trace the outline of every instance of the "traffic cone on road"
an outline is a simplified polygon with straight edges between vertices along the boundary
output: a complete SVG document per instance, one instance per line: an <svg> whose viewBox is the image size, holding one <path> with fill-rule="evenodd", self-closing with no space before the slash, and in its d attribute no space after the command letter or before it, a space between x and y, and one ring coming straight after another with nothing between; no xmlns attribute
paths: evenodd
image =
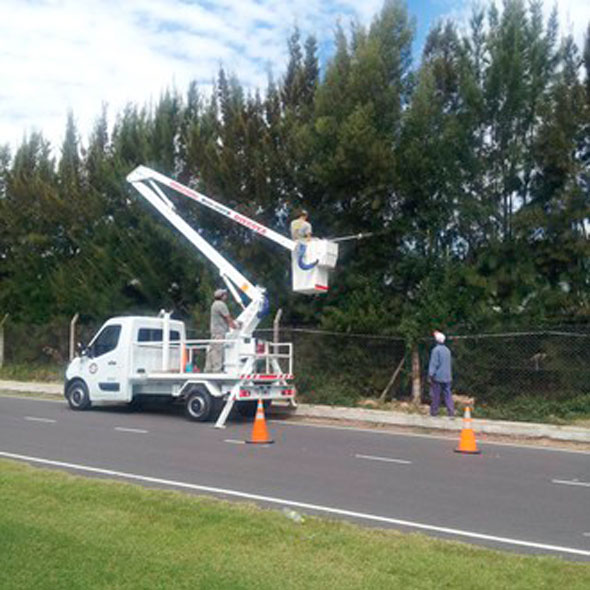
<svg viewBox="0 0 590 590"><path fill-rule="evenodd" d="M270 437L266 424L263 402L259 399L252 432L251 439L246 441L247 443L256 444L270 444L275 442Z"/></svg>
<svg viewBox="0 0 590 590"><path fill-rule="evenodd" d="M482 452L477 449L476 441L471 422L471 410L469 405L465 405L465 409L463 423L463 427L461 432L459 444L455 451L456 452L468 454L479 454Z"/></svg>

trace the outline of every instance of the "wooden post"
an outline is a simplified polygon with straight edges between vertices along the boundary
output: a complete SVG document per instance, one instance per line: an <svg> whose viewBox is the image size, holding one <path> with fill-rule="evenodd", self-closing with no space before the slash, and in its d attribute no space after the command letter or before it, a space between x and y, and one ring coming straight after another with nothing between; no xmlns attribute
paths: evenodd
<svg viewBox="0 0 590 590"><path fill-rule="evenodd" d="M416 343L412 348L412 403L417 406L420 404L421 396L421 384L420 365L419 350Z"/></svg>
<svg viewBox="0 0 590 590"><path fill-rule="evenodd" d="M73 359L75 355L75 348L76 344L75 339L75 331L77 322L79 318L79 313L76 313L73 317L70 323L70 330L69 353L69 360Z"/></svg>
<svg viewBox="0 0 590 590"><path fill-rule="evenodd" d="M3 366L4 358L4 325L9 316L9 313L6 313L4 317L0 322L0 368L4 367Z"/></svg>
<svg viewBox="0 0 590 590"><path fill-rule="evenodd" d="M405 354L401 359L398 365L388 383L381 394L379 398L379 402L384 402L386 398L388 392L395 382L398 376L401 371L404 364L405 358Z"/></svg>

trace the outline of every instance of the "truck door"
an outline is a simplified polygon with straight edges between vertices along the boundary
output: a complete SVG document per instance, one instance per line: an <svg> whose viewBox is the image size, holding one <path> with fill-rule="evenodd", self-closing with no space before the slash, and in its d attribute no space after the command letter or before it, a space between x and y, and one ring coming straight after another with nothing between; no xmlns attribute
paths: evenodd
<svg viewBox="0 0 590 590"><path fill-rule="evenodd" d="M88 386L91 400L125 400L126 396L125 355L119 346L122 328L120 324L109 324L104 327L91 343L84 358L83 369L84 378Z"/></svg>

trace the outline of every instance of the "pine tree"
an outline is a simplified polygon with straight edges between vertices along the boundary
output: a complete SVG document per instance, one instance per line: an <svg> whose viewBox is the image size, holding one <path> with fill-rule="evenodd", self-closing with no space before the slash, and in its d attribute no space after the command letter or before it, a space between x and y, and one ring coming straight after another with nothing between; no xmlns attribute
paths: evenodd
<svg viewBox="0 0 590 590"><path fill-rule="evenodd" d="M307 37L305 44L305 55L303 67L303 102L309 106L313 105L315 95L319 82L320 71L318 57L318 47L316 38L312 35Z"/></svg>
<svg viewBox="0 0 590 590"><path fill-rule="evenodd" d="M56 220L59 221L59 203L54 160L51 155L51 147L40 132L33 132L16 151L12 168L5 176L5 191L3 217L3 241L8 244L8 255L3 268L3 287L0 293L0 308L7 310L15 321L24 318L34 322L42 322L50 317L52 310L52 293L48 286L52 271L58 260L53 241Z"/></svg>
<svg viewBox="0 0 590 590"><path fill-rule="evenodd" d="M561 70L551 93L550 107L546 113L545 122L539 134L536 150L539 166L539 172L533 185L534 197L530 207L522 213L536 222L534 243L539 274L547 280L557 299L553 298L553 306L558 302L562 309L553 309L554 313L563 311L563 306L581 309L589 307L590 301L587 296L588 263L587 228L590 194L588 190L587 130L589 118L584 88L580 80L580 60L578 50L572 38L567 36L561 46Z"/></svg>
<svg viewBox="0 0 590 590"><path fill-rule="evenodd" d="M344 235L356 232L376 232L380 237L351 247L355 253L335 289L339 311L331 308L325 320L332 328L350 328L357 317L353 310L357 305L366 306L372 301L382 301L382 316L390 318L391 326L396 321L390 310L397 304L391 292L391 267L397 262L399 198L397 150L402 124L401 112L411 89L410 60L414 26L403 2L386 1L368 31L358 24L353 26L350 43L341 28L337 29L335 43L337 51L327 67L325 79L317 91L314 131L314 162L312 170L317 184L315 208L318 230L325 235ZM381 322L380 330L387 329L387 323ZM344 291L356 294L346 298Z"/></svg>
<svg viewBox="0 0 590 590"><path fill-rule="evenodd" d="M149 161L156 162L168 173L175 173L178 168L178 145L181 128L182 107L180 98L176 90L166 90L160 98L154 110L154 114L150 121L149 139L151 156Z"/></svg>
<svg viewBox="0 0 590 590"><path fill-rule="evenodd" d="M587 100L590 104L590 22L587 28L584 42L583 55L583 61L585 72L585 84Z"/></svg>
<svg viewBox="0 0 590 590"><path fill-rule="evenodd" d="M300 30L296 26L288 41L288 45L289 59L286 72L281 90L283 109L291 108L296 109L302 102L306 89L305 72L303 62L303 55L301 47Z"/></svg>

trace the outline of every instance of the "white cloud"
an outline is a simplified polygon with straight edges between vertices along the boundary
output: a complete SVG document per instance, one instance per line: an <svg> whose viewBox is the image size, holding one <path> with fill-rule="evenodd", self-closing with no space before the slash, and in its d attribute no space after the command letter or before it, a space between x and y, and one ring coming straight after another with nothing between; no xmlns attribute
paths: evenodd
<svg viewBox="0 0 590 590"><path fill-rule="evenodd" d="M266 87L268 71L272 69L276 78L284 73L287 52L286 39L297 24L304 35L315 34L319 41L331 40L338 14L346 20L355 17L367 24L381 5L383 0L370 0L360 3L353 0L328 1L324 0L231 0L118 0L0 0L0 80L0 144L9 143L14 149L26 134L38 129L57 146L61 143L68 110L72 109L84 141L106 101L111 115L118 113L127 102L143 104L157 98L164 88L174 86L184 94L190 81L195 80L204 88L210 85L220 66L237 75L245 87Z"/></svg>
<svg viewBox="0 0 590 590"><path fill-rule="evenodd" d="M68 109L73 110L82 138L86 139L105 101L112 117L128 102L142 105L156 99L165 88L174 86L184 94L190 81L196 80L203 89L209 88L220 66L237 75L246 88L265 88L270 68L276 78L284 74L287 56L286 40L296 24L304 37L313 33L321 44L332 41L338 19L345 28L352 17L368 25L383 5L382 0L209 0L0 0L0 144L9 143L14 149L26 134L38 129L58 148L62 140ZM563 31L570 27L579 45L590 18L590 2L586 0L560 0L558 4ZM427 5L408 0L409 10L421 22L443 13L466 14L472 0L430 0Z"/></svg>
<svg viewBox="0 0 590 590"><path fill-rule="evenodd" d="M587 0L561 0L555 3L558 9L561 30L565 33L571 33L579 48L583 48L584 39L587 28L590 24L590 2ZM552 6L554 4L547 4L547 13Z"/></svg>

